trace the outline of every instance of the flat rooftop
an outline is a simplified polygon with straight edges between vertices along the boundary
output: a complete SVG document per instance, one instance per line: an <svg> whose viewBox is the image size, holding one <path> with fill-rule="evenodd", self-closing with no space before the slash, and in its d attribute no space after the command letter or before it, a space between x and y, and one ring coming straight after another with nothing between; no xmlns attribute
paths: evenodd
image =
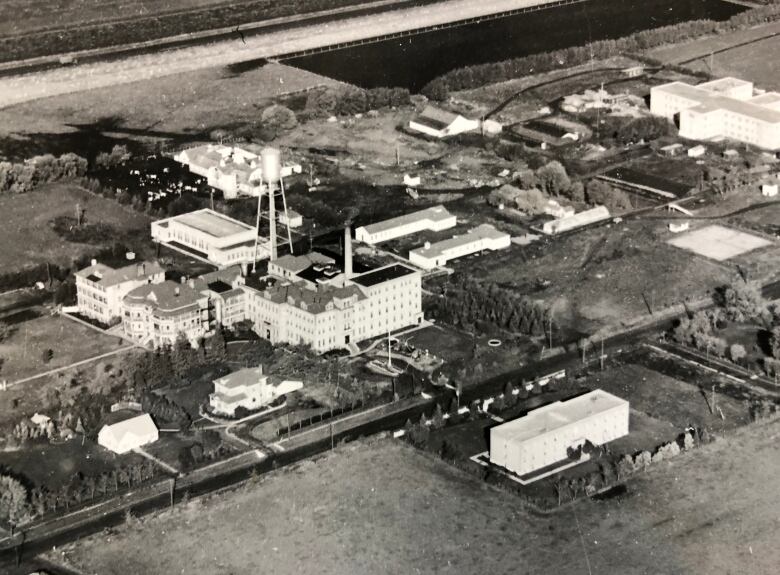
<svg viewBox="0 0 780 575"><path fill-rule="evenodd" d="M769 123L780 123L780 112L769 105L763 105L752 100L741 100L723 95L716 89L708 88L708 83L695 86L681 82L673 82L653 88L653 90L660 91L675 95L698 103L692 110L702 113L725 110Z"/></svg>
<svg viewBox="0 0 780 575"><path fill-rule="evenodd" d="M369 287L415 273L415 270L402 264L393 264L388 266L360 275L351 278L353 282L364 287Z"/></svg>
<svg viewBox="0 0 780 575"><path fill-rule="evenodd" d="M495 433L507 439L520 442L542 435L576 422L621 406L629 406L627 401L602 390L598 389L569 400L555 402L530 412L524 416L491 429L491 434Z"/></svg>
<svg viewBox="0 0 780 575"><path fill-rule="evenodd" d="M434 243L426 247L422 247L411 250L414 253L427 258L433 258L445 254L449 251L465 245L485 239L500 239L509 235L498 230L489 224L482 224L462 235L455 236L449 239Z"/></svg>
<svg viewBox="0 0 780 575"><path fill-rule="evenodd" d="M248 225L212 210L207 208L170 218L172 220L217 238L223 238L253 230L252 226Z"/></svg>
<svg viewBox="0 0 780 575"><path fill-rule="evenodd" d="M426 221L437 222L445 220L453 216L443 205L438 205L429 208L400 216L368 225L363 226L367 233L372 235L400 227L408 224Z"/></svg>

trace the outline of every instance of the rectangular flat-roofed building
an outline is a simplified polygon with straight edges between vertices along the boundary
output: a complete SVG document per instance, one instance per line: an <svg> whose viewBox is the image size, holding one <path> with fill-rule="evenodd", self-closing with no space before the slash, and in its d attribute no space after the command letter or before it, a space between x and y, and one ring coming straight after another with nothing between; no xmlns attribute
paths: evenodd
<svg viewBox="0 0 780 575"><path fill-rule="evenodd" d="M629 433L629 402L599 389L566 401L558 401L530 412L524 416L492 428L490 432L490 462L518 475L523 476L569 459L570 450L575 450L589 442L594 445L602 445Z"/></svg>
<svg viewBox="0 0 780 575"><path fill-rule="evenodd" d="M700 84L695 86L681 82L673 82L651 88L651 113L678 121L680 136L696 140L727 138L774 151L780 149L780 95L773 92L753 96L753 83L729 77Z"/></svg>
<svg viewBox="0 0 780 575"><path fill-rule="evenodd" d="M465 234L432 244L427 243L422 247L411 250L409 254L410 262L424 269L431 269L445 265L451 260L468 255L488 250L493 251L510 247L511 243L511 238L509 234L499 231L490 224L482 224Z"/></svg>
<svg viewBox="0 0 780 575"><path fill-rule="evenodd" d="M371 244L376 244L407 235L424 231L440 231L454 227L457 223L456 216L451 214L442 204L422 210L365 226L357 227L356 232L356 240Z"/></svg>
<svg viewBox="0 0 780 575"><path fill-rule="evenodd" d="M203 209L154 222L150 226L153 240L164 244L194 257L214 264L220 267L253 263L255 259L255 244L256 232L254 227L209 209ZM269 256L268 243L266 238L260 238L258 249L258 259L264 259Z"/></svg>

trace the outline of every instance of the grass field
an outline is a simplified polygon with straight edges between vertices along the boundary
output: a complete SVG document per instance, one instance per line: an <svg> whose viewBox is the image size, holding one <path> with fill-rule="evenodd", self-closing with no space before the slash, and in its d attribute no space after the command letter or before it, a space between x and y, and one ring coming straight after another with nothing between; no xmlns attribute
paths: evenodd
<svg viewBox="0 0 780 575"><path fill-rule="evenodd" d="M111 534L93 536L49 555L61 561L63 557L85 573L107 575L134 572L156 575L182 572L250 574L262 569L279 574L336 573L441 573L464 574L505 573L542 574L620 573L624 575L737 573L755 575L775 573L780 551L775 544L776 502L767 495L777 483L780 461L773 456L779 425L774 423L752 427L701 449L661 463L629 482L627 494L615 500L585 501L545 517L527 512L518 499L497 491L403 445L386 442L345 447L328 456L267 477L238 491L191 503ZM137 549L155 549L155 553L138 553Z"/></svg>
<svg viewBox="0 0 780 575"><path fill-rule="evenodd" d="M668 63L678 63L685 62L685 66L697 71L710 71L716 76L734 76L755 82L761 89L780 89L780 67L775 56L780 45L780 37L776 36L762 39L771 35L780 33L780 23L776 22L766 25L701 39L687 43L667 46L649 51L648 55Z"/></svg>
<svg viewBox="0 0 780 575"><path fill-rule="evenodd" d="M56 139L57 134L74 132L77 125L91 125L107 121L111 126L110 132L117 137L145 140L179 139L186 141L217 127L237 125L256 120L271 98L321 85L333 85L335 81L302 70L271 63L248 70L232 72L229 68L218 67L43 99L0 109L0 152L3 146L1 140L40 134Z"/></svg>
<svg viewBox="0 0 780 575"><path fill-rule="evenodd" d="M11 271L29 265L46 262L68 266L76 259L87 253L94 253L102 246L71 243L63 240L51 229L50 222L58 216L74 217L77 204L83 209L87 222L98 222L112 226L117 231L114 236L106 238L104 246L110 246L116 241L124 241L134 244L133 238L145 238L148 234L149 219L144 215L130 210L111 200L98 197L70 184L53 184L44 186L33 192L21 195L0 195L0 211L3 215L3 225L0 234L3 249L0 255L0 269ZM139 243L138 252L143 252Z"/></svg>

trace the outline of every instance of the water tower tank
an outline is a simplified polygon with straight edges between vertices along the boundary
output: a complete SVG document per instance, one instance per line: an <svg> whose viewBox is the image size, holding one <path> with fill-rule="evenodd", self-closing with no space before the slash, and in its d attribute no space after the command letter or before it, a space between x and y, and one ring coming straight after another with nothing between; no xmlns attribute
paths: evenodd
<svg viewBox="0 0 780 575"><path fill-rule="evenodd" d="M263 178L265 182L278 182L281 178L281 151L275 148L267 147L261 151L261 158Z"/></svg>

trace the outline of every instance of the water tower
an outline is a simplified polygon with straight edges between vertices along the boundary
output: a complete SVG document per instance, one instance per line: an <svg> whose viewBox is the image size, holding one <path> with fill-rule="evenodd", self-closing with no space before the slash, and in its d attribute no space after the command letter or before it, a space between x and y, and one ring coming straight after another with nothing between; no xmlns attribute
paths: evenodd
<svg viewBox="0 0 780 575"><path fill-rule="evenodd" d="M270 147L266 147L261 152L260 169L255 172L259 177L257 216L256 226L258 237L262 207L262 197L264 192L268 194L269 204L268 210L269 226L270 260L275 260L278 255L276 219L276 198L281 195L285 222L287 227L287 235L291 253L293 253L292 241L286 202L280 150ZM258 238L255 242L255 266L257 261Z"/></svg>

